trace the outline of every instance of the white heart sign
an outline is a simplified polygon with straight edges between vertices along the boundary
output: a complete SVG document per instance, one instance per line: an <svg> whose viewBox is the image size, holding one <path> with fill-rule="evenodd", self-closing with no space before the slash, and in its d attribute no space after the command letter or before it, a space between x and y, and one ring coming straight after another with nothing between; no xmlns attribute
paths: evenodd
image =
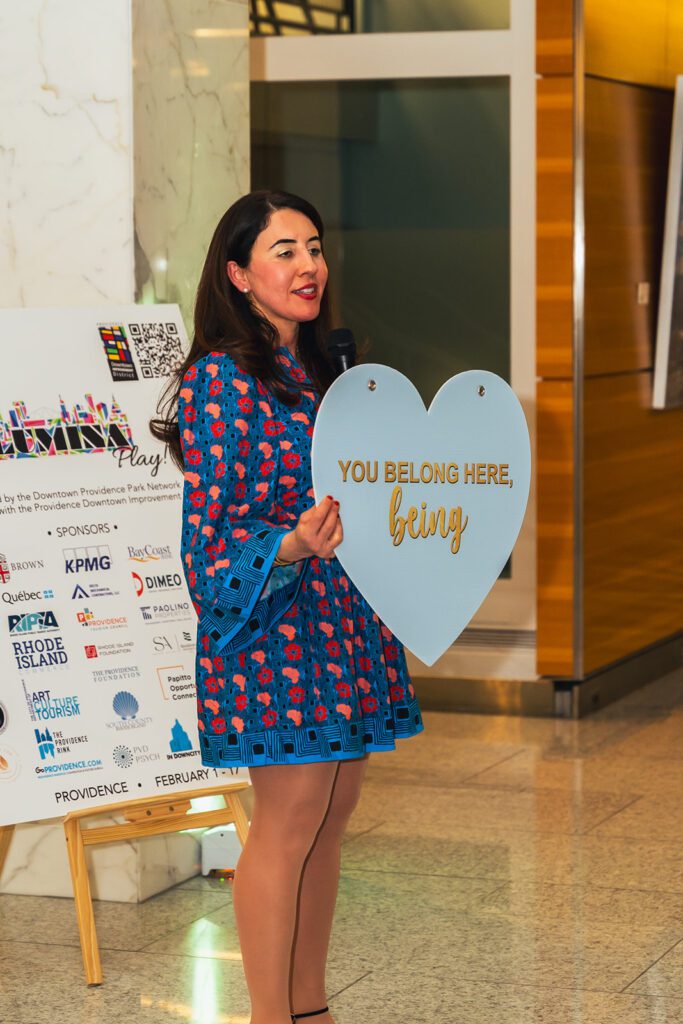
<svg viewBox="0 0 683 1024"><path fill-rule="evenodd" d="M346 573L389 629L426 664L432 666L463 630L496 581L513 548L522 523L528 499L531 465L529 434L523 410L514 392L503 379L488 371L465 371L444 382L427 411L412 381L393 368L375 363L355 366L338 377L324 397L318 410L312 444L312 476L316 502L329 493L339 500L344 539L335 552Z"/></svg>

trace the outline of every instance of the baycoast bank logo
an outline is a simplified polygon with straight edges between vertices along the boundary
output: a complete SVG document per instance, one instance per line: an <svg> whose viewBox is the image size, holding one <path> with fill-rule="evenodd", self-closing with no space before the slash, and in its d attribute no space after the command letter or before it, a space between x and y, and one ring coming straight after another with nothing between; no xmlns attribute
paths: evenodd
<svg viewBox="0 0 683 1024"><path fill-rule="evenodd" d="M128 560L138 563L146 563L169 559L173 557L173 553L169 544L164 546L149 544L141 546L128 545Z"/></svg>

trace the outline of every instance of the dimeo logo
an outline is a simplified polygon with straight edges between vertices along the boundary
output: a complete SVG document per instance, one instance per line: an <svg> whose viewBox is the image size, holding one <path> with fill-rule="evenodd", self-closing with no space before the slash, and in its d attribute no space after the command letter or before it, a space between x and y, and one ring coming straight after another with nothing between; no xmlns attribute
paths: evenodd
<svg viewBox="0 0 683 1024"><path fill-rule="evenodd" d="M47 610L28 613L16 614L8 616L9 633L14 636L21 633L42 632L50 632L59 629L59 625L54 612Z"/></svg>
<svg viewBox="0 0 683 1024"><path fill-rule="evenodd" d="M65 573L70 574L76 574L82 572L88 572L105 571L111 569L111 559L110 550L107 545L67 548L63 549L65 564Z"/></svg>
<svg viewBox="0 0 683 1024"><path fill-rule="evenodd" d="M179 572L165 574L140 576L136 571L131 573L135 588L136 594L139 598L146 590L158 592L179 589L183 587L183 580Z"/></svg>

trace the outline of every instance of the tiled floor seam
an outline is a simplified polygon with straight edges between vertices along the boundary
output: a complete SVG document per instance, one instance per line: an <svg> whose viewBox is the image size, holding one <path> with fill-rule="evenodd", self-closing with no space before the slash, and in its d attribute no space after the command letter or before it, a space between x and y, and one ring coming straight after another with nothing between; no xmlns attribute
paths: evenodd
<svg viewBox="0 0 683 1024"><path fill-rule="evenodd" d="M620 990L620 994L633 995L639 995L639 993L628 993L628 989L633 985L665 957L674 950L677 946L683 942L683 938L680 938L675 941L672 946L666 950L643 970L622 989Z"/></svg>
<svg viewBox="0 0 683 1024"><path fill-rule="evenodd" d="M605 818L591 826L582 833L583 835L587 835L613 818L617 816L644 798L643 794L635 797L625 805L607 815Z"/></svg>

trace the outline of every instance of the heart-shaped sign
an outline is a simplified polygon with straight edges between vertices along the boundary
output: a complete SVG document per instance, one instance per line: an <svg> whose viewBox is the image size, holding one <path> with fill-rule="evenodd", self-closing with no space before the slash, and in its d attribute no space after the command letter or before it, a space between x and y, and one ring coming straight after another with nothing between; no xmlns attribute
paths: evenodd
<svg viewBox="0 0 683 1024"><path fill-rule="evenodd" d="M318 410L312 445L312 473L316 502L329 493L339 500L344 539L334 552L348 575L387 627L422 661L431 666L463 630L496 581L509 556L521 527L529 492L531 462L529 436L525 416L516 395L505 381L489 371L465 371L443 383L427 412L415 386L402 373L381 364L361 364L341 374L326 393Z"/></svg>

